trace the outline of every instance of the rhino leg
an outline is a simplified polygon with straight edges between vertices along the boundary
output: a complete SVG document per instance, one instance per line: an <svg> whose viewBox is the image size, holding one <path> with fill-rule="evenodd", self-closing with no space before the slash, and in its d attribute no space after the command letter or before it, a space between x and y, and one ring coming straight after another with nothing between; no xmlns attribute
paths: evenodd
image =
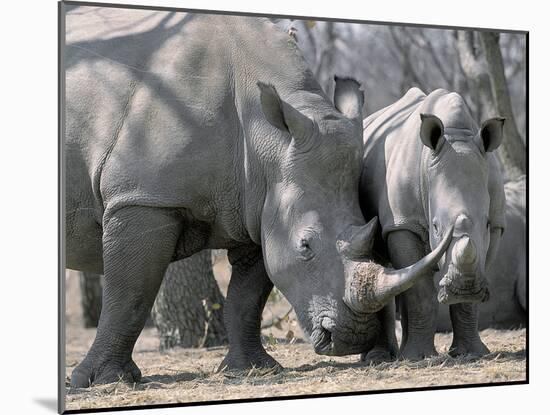
<svg viewBox="0 0 550 415"><path fill-rule="evenodd" d="M433 281L433 274L431 273L423 277L411 288L399 296L399 300L403 336L401 341L400 354L404 359L417 360L432 356L437 355L434 343L438 309L437 294ZM412 232L404 230L391 232L388 236L388 248L393 268L402 268L418 262L425 254L426 248L420 239Z"/></svg>
<svg viewBox="0 0 550 415"><path fill-rule="evenodd" d="M361 360L370 363L376 363L390 361L394 359L398 356L398 345L395 330L395 301L391 301L384 308L377 313L378 317L381 322L382 329L373 348L369 352L361 354Z"/></svg>
<svg viewBox="0 0 550 415"><path fill-rule="evenodd" d="M521 270L518 270L518 275L515 287L516 296L519 303L523 311L527 311L526 291L526 283L525 266L523 266Z"/></svg>
<svg viewBox="0 0 550 415"><path fill-rule="evenodd" d="M116 211L104 226L103 240L105 273L102 310L95 339L86 357L71 373L71 387L88 387L93 384L110 383L122 379L129 382L139 382L142 373L132 359L133 348L149 314L166 269L173 255L181 228L177 215L165 210L142 207L126 207Z"/></svg>
<svg viewBox="0 0 550 415"><path fill-rule="evenodd" d="M224 309L224 319L229 341L229 349L228 353L217 370L244 370L252 368L281 368L280 364L267 353L261 344L261 315L269 294L272 290L273 284L268 277L264 265L261 248L257 246L249 246L228 250L228 258L232 266L232 272Z"/></svg>
<svg viewBox="0 0 550 415"><path fill-rule="evenodd" d="M482 356L488 354L489 350L480 338L478 328L478 304L468 303L450 304L450 312L453 329L453 340L448 354L454 357L461 355L467 355Z"/></svg>

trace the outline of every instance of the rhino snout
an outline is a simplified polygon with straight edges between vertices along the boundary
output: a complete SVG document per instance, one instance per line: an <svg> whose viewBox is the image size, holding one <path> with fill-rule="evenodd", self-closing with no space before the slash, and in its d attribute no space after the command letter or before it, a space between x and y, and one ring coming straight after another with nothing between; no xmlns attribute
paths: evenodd
<svg viewBox="0 0 550 415"><path fill-rule="evenodd" d="M469 236L460 236L454 243L450 251L449 259L445 265L443 277L439 283L438 301L443 304L470 303L486 302L489 298L489 291L486 279L480 269L479 255L476 248L475 244Z"/></svg>
<svg viewBox="0 0 550 415"><path fill-rule="evenodd" d="M474 272L477 265L477 250L475 244L469 236L462 236L456 241L452 250L452 260L454 265L458 268L470 273Z"/></svg>
<svg viewBox="0 0 550 415"><path fill-rule="evenodd" d="M358 315L344 305L339 305L337 315L333 318L325 317L321 319L320 323L314 330L311 336L312 343L317 354L329 356L339 356L362 353L371 349L374 345L380 330L380 323L376 315Z"/></svg>

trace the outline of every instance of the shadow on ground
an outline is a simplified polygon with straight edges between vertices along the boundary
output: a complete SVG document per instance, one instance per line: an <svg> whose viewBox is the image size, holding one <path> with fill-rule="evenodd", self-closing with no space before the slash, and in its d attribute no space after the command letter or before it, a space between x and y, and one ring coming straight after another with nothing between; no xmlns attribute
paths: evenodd
<svg viewBox="0 0 550 415"><path fill-rule="evenodd" d="M34 402L52 412L57 413L57 406L58 404L57 399L47 398L36 398L35 397Z"/></svg>

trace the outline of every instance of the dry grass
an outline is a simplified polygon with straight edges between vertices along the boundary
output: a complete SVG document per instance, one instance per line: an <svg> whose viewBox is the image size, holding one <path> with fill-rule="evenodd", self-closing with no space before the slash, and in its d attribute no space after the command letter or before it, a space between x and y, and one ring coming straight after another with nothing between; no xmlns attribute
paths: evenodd
<svg viewBox="0 0 550 415"><path fill-rule="evenodd" d="M382 390L434 386L516 381L526 380L526 330L486 330L481 333L483 339L493 353L481 359L468 358L454 359L445 354L451 342L451 334L437 334L436 346L441 356L417 362L402 361L372 365L361 363L357 355L337 358L316 355L310 345L303 342L303 335L292 314L276 327L263 330L269 353L286 368L281 372L264 374L253 371L238 375L226 373L214 373L226 353L227 348L205 349L175 349L165 353L159 353L159 342L155 328L146 328L137 342L133 356L143 374L143 382L133 385L119 383L72 391L67 387L66 409L80 409L190 402L328 393ZM67 277L67 381L75 366L82 360L93 340L96 330L82 329L79 301L78 281L73 277ZM283 314L290 308L285 299L274 293L268 303L263 317L266 321ZM215 271L222 293L226 290L229 271L226 265L218 263ZM290 330L295 336L290 345L285 339Z"/></svg>
<svg viewBox="0 0 550 415"><path fill-rule="evenodd" d="M225 354L226 348L209 349L176 349L166 353L159 353L155 330L147 328L139 339L133 358L141 368L144 376L142 383L131 385L119 383L72 391L67 388L67 409L76 409L203 401L357 391L365 391L443 385L454 385L525 380L526 373L525 358L525 330L502 331L486 330L482 332L483 339L494 352L481 359L468 358L454 359L445 354L451 340L451 334L437 334L436 343L440 356L418 362L401 361L374 365L368 365L358 361L358 356L332 358L315 355L309 344L299 342L294 344L278 344L269 347L271 354L286 368L280 373L264 374L253 371L237 375L214 372ZM80 334L78 341L69 342L67 376L84 355L88 345L93 339L93 330L75 329Z"/></svg>

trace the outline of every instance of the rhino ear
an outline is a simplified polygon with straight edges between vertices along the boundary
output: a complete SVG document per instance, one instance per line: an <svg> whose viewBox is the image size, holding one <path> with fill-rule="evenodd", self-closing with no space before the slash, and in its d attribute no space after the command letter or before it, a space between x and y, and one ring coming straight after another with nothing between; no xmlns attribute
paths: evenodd
<svg viewBox="0 0 550 415"><path fill-rule="evenodd" d="M495 117L487 120L483 123L480 129L479 136L481 140L481 143L485 152L488 152L496 150L502 142L503 138L503 126L506 118L499 117Z"/></svg>
<svg viewBox="0 0 550 415"><path fill-rule="evenodd" d="M259 81L257 84L260 90L260 96L261 108L269 123L278 129L291 135L298 145L311 137L315 128L312 120L281 99L274 86Z"/></svg>
<svg viewBox="0 0 550 415"><path fill-rule="evenodd" d="M278 129L289 133L289 129L284 120L282 104L282 101L273 85L269 85L261 82L256 83L260 90L260 98L262 110L270 124L271 124Z"/></svg>
<svg viewBox="0 0 550 415"><path fill-rule="evenodd" d="M362 119L362 111L364 103L364 95L359 82L352 78L342 78L334 75L335 84L334 99L334 104L337 110L350 119Z"/></svg>
<svg viewBox="0 0 550 415"><path fill-rule="evenodd" d="M420 134L420 138L424 145L434 150L438 149L439 144L442 142L443 137L444 127L442 121L436 116L432 114L420 114L421 119Z"/></svg>

